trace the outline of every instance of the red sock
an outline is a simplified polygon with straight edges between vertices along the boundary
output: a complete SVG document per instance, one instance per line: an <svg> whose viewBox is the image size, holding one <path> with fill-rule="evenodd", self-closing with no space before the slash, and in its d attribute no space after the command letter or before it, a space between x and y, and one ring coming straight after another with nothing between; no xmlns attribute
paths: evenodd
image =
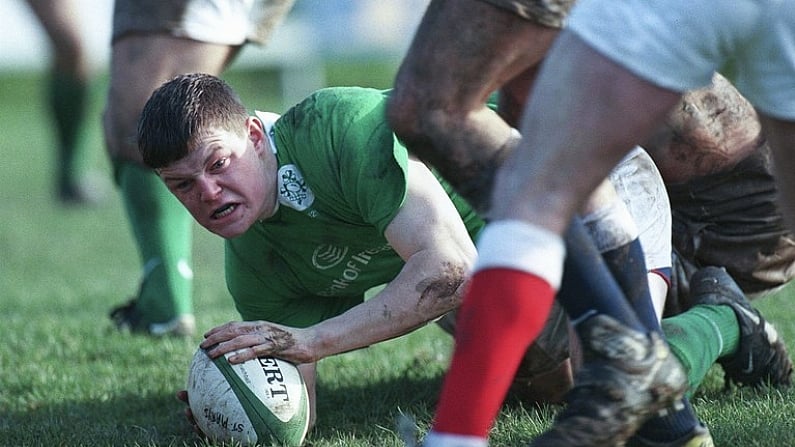
<svg viewBox="0 0 795 447"><path fill-rule="evenodd" d="M458 313L455 338L456 344L451 366L445 378L433 430L437 432L486 437L506 394L520 362L528 347L541 331L549 313L556 292L546 281L535 275L511 269L499 268L490 268L475 273Z"/></svg>

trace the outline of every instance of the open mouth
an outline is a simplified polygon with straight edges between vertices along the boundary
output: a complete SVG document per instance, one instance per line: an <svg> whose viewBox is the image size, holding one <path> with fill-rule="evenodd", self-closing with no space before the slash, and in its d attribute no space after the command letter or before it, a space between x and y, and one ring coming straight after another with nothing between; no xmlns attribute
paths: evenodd
<svg viewBox="0 0 795 447"><path fill-rule="evenodd" d="M211 218L215 220L217 219L221 219L228 216L234 212L238 206L237 204L227 204L217 209L212 213Z"/></svg>

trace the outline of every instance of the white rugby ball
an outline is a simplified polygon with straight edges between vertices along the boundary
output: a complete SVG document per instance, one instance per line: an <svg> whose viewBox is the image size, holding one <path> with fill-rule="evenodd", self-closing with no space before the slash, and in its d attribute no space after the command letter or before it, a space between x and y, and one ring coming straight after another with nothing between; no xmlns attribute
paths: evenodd
<svg viewBox="0 0 795 447"><path fill-rule="evenodd" d="M298 368L289 362L271 357L264 357L233 365L226 360L233 352L212 360L201 347L195 354L190 366L187 384L189 404L197 424L205 435L218 442L238 442L244 445L257 444L274 444L288 446L301 446L308 430L309 414L309 404L306 386Z"/></svg>

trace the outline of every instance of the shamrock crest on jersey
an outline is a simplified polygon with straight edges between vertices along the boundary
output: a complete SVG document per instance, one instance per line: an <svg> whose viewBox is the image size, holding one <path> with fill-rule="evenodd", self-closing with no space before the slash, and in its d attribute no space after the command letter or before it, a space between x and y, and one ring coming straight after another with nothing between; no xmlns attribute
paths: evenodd
<svg viewBox="0 0 795 447"><path fill-rule="evenodd" d="M278 173L279 202L283 204L299 211L303 211L310 207L314 201L315 196L311 189L308 188L301 172L295 165L289 164L279 168Z"/></svg>

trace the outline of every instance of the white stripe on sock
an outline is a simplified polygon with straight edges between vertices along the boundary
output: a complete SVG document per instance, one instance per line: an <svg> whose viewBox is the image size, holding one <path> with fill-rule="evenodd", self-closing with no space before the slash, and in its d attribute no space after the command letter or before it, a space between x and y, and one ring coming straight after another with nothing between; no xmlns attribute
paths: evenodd
<svg viewBox="0 0 795 447"><path fill-rule="evenodd" d="M503 220L489 223L480 234L477 245L478 257L474 270L476 271L491 268L508 268L526 272L541 277L557 290L560 286L565 254L565 246L562 237L551 231L536 225L517 220Z"/></svg>

